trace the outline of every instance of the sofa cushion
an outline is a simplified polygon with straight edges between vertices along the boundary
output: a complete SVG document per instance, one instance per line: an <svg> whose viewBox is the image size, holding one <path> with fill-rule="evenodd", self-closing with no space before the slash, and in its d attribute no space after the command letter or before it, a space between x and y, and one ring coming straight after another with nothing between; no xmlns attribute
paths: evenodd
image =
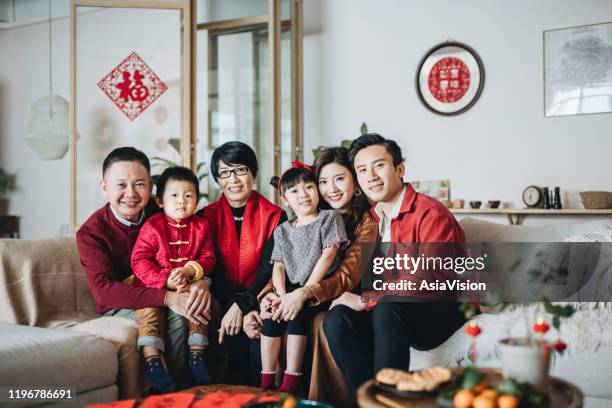
<svg viewBox="0 0 612 408"><path fill-rule="evenodd" d="M68 330L50 329L0 323L0 384L7 386L60 386L74 388L79 393L107 386L115 383L118 371L117 353L113 344L101 338L91 335Z"/></svg>
<svg viewBox="0 0 612 408"><path fill-rule="evenodd" d="M98 317L94 301L81 264L74 236L33 240L0 239L0 305L0 322L43 327L47 327L58 321L72 320L82 321Z"/></svg>
<svg viewBox="0 0 612 408"><path fill-rule="evenodd" d="M607 220L578 223L538 226L507 225L480 220L468 217L460 220L460 224L466 235L466 242L561 242L572 236L595 231L602 231L612 229L612 222Z"/></svg>
<svg viewBox="0 0 612 408"><path fill-rule="evenodd" d="M137 322L131 319L122 317L101 317L96 319L90 320L70 327L70 330L92 334L103 338L111 342L114 346L116 350L116 357L119 363L117 379L117 383L119 387L119 396L121 399L132 398L139 398L142 394L143 390L141 374L141 364L140 354L136 346L138 335L138 326Z"/></svg>

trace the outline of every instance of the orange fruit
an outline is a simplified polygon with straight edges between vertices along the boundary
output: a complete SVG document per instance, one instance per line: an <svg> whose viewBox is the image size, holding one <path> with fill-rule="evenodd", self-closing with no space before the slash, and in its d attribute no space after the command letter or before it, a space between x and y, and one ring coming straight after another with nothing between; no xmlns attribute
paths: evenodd
<svg viewBox="0 0 612 408"><path fill-rule="evenodd" d="M486 379L483 379L478 385L472 388L472 390L475 394L479 394L483 391L488 388L489 385Z"/></svg>
<svg viewBox="0 0 612 408"><path fill-rule="evenodd" d="M471 406L475 396L470 390L464 390L457 391L453 399L453 404L455 408L468 408Z"/></svg>
<svg viewBox="0 0 612 408"><path fill-rule="evenodd" d="M473 408L496 408L497 406L496 401L495 399L482 396L478 395L480 396L475 397L472 404Z"/></svg>
<svg viewBox="0 0 612 408"><path fill-rule="evenodd" d="M297 407L297 403L296 399L290 396L283 402L282 408L295 408Z"/></svg>
<svg viewBox="0 0 612 408"><path fill-rule="evenodd" d="M499 408L517 408L519 405L519 399L514 395L502 395L497 400Z"/></svg>
<svg viewBox="0 0 612 408"><path fill-rule="evenodd" d="M487 388L478 395L480 396L495 399L498 397L498 394L496 390L489 388Z"/></svg>

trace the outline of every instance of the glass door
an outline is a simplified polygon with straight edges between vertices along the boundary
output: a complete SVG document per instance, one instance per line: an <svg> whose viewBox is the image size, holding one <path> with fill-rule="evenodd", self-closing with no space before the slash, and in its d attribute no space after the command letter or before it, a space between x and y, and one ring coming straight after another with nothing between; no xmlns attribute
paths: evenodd
<svg viewBox="0 0 612 408"><path fill-rule="evenodd" d="M149 1L73 0L71 11L71 173L71 225L74 230L105 202L99 189L102 161L112 149L122 146L133 146L143 151L151 160L153 176L161 166L169 162L193 167L191 139L193 125L191 111L194 101L190 80L192 67L191 46L192 25L190 0L169 1L157 0Z"/></svg>
<svg viewBox="0 0 612 408"><path fill-rule="evenodd" d="M281 21L278 13L271 12L269 16L259 16L210 22L199 24L197 37L198 51L197 111L198 123L196 150L196 160L209 169L209 160L213 150L227 141L238 140L250 145L257 154L260 170L257 178L256 189L273 201L278 198L269 183L270 178L289 166L292 159L300 158L297 152L301 143L295 128L294 112L297 108L292 84L302 77L294 72L297 70L291 50L300 47L292 33L295 26L287 19ZM208 176L209 182L207 193L209 202L216 200L220 194L213 178ZM281 2L270 0L270 7L279 6Z"/></svg>

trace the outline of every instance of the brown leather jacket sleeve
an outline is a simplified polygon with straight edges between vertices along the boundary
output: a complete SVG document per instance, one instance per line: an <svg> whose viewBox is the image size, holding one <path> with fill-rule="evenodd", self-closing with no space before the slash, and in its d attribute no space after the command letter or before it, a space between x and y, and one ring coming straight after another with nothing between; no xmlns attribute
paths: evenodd
<svg viewBox="0 0 612 408"><path fill-rule="evenodd" d="M257 296L257 300L260 304L264 296L270 292L274 292L274 288L271 279L266 285L259 293Z"/></svg>
<svg viewBox="0 0 612 408"><path fill-rule="evenodd" d="M312 293L315 301L314 305L320 304L338 297L344 292L351 292L356 289L361 279L362 265L363 260L361 243L374 243L378 241L378 224L371 214L365 213L362 218L361 222L356 229L354 241L346 251L342 262L334 274L318 283L308 286Z"/></svg>

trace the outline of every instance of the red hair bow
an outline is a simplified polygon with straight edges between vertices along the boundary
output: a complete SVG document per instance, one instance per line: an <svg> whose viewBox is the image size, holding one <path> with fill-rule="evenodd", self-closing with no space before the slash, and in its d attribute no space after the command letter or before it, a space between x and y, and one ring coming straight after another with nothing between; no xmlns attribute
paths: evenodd
<svg viewBox="0 0 612 408"><path fill-rule="evenodd" d="M303 168L312 173L314 173L313 168L310 166L304 163L297 160L293 160L295 161L292 161L292 168Z"/></svg>

